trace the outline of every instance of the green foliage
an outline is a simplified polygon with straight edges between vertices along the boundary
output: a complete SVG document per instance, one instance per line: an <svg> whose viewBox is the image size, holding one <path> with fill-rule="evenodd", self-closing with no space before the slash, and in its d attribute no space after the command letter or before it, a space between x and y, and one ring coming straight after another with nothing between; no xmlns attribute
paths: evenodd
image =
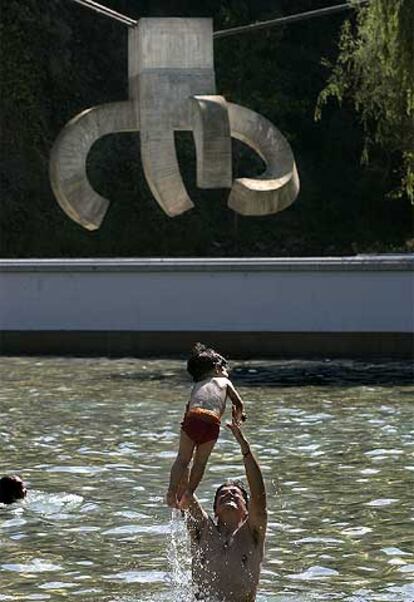
<svg viewBox="0 0 414 602"><path fill-rule="evenodd" d="M372 154L380 149L382 157L386 159L382 166L389 169L395 168L395 161L399 162L397 169L400 177L399 194L406 194L414 203L414 2L410 0L373 0L368 4L358 8L355 27L347 19L341 31L338 57L326 86L319 96L316 115L320 119L322 108L330 97L334 97L341 103L346 100L350 100L360 117L364 129L365 141L362 157L365 162L369 162Z"/></svg>

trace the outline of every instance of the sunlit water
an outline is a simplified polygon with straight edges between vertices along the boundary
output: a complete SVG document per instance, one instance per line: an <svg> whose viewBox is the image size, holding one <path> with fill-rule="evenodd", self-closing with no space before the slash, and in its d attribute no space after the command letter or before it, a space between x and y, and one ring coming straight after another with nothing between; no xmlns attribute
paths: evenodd
<svg viewBox="0 0 414 602"><path fill-rule="evenodd" d="M7 507L0 504L0 601L69 599L91 602L180 602L191 600L188 544L181 514L173 515L163 502L169 471L177 447L179 424L190 388L183 361L170 361L46 358L2 358L0 374L0 474L20 473L29 483L30 493L25 502ZM362 602L414 601L413 491L414 463L413 383L411 366L406 363L365 364L356 362L252 362L234 363L233 378L246 402L248 414L246 432L263 469L269 494L269 519L267 547L257 602L335 601ZM198 493L205 507L211 509L214 488L227 477L243 477L241 458L231 433L223 428Z"/></svg>

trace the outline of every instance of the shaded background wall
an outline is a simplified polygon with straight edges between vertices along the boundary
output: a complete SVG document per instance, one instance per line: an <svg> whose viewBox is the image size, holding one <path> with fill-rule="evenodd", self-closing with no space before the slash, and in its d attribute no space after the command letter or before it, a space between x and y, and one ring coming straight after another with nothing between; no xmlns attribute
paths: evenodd
<svg viewBox="0 0 414 602"><path fill-rule="evenodd" d="M218 93L269 118L287 136L293 148L301 176L302 192L292 207L277 216L254 218L238 217L226 207L227 190L207 191L195 187L195 159L191 133L177 135L178 150L183 174L196 208L179 218L169 219L154 201L143 176L137 134L112 135L98 141L90 154L88 165L91 180L99 192L111 200L111 207L100 230L91 234L70 221L58 207L48 183L48 160L53 141L66 122L82 110L93 105L127 99L127 27L65 0L10 0L1 12L1 102L2 126L0 168L0 257L128 257L165 256L169 257L284 256L336 255L363 252L413 251L412 210L407 199L390 199L387 194L392 188L394 175L391 157L377 155L369 168L360 166L361 130L355 115L348 107L329 106L321 123L314 123L315 101L329 73L320 60L336 56L339 29L346 15L330 16L254 34L215 41L215 56ZM170 2L163 1L105 0L106 5L136 19L142 16L213 16L215 30L335 4L331 1L290 0L218 0ZM260 160L240 143L234 143L234 175L255 176L262 168Z"/></svg>
<svg viewBox="0 0 414 602"><path fill-rule="evenodd" d="M4 354L65 354L150 355L187 353L197 339L219 347L223 353L239 357L347 357L413 357L413 273L414 256L394 256L308 259L223 259L72 259L0 260L0 351Z"/></svg>

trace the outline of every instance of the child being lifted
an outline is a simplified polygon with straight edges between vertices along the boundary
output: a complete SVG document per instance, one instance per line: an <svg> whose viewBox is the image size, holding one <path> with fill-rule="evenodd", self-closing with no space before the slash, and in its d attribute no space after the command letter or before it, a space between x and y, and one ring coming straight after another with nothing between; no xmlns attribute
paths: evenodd
<svg viewBox="0 0 414 602"><path fill-rule="evenodd" d="M226 359L214 350L198 343L193 347L192 354L187 363L187 369L195 383L192 389L190 400L187 404L181 429L178 455L171 469L170 482L167 494L167 504L174 508L185 508L202 478L210 454L218 438L221 420L225 410L227 397L231 399L233 420L237 423L246 419L243 401L228 378L227 363ZM188 467L193 457L193 462L187 485L183 495L179 496L179 491L183 478L188 474Z"/></svg>

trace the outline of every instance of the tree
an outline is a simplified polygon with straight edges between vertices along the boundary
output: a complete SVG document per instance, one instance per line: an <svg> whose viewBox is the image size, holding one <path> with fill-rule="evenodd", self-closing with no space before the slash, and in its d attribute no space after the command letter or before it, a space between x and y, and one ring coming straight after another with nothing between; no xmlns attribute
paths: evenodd
<svg viewBox="0 0 414 602"><path fill-rule="evenodd" d="M383 169L387 172L396 171L399 181L398 188L393 192L400 196L405 194L414 203L414 4L412 0L371 0L367 5L355 5L357 15L354 25L347 19L341 31L338 56L335 64L331 66L331 73L326 86L319 95L316 113L317 120L321 117L321 110L331 96L341 102L350 100L359 116L365 133L365 141L362 157L363 162L372 161L373 157L379 158Z"/></svg>

